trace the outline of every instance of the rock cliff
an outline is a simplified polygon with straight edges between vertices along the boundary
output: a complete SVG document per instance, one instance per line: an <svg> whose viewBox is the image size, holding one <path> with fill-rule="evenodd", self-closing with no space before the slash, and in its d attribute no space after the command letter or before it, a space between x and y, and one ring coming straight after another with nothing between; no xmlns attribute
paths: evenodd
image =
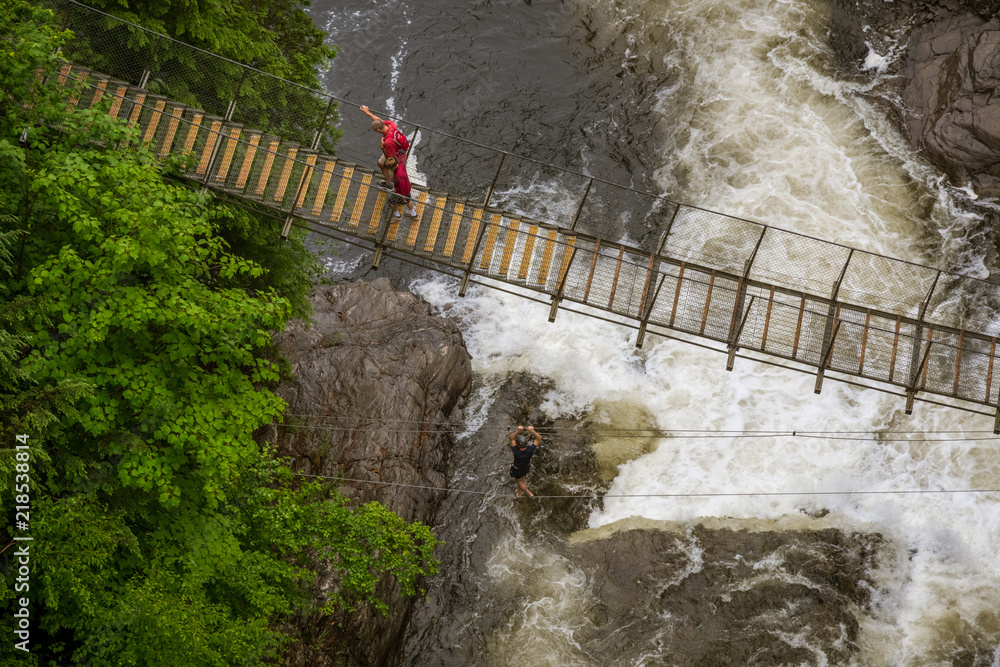
<svg viewBox="0 0 1000 667"><path fill-rule="evenodd" d="M906 64L902 71L905 82L902 99L906 113L906 128L911 144L944 170L954 185L969 185L979 197L1000 198L1000 49L1000 18L994 17L987 21L972 12L962 12L926 24L914 30L910 37Z"/></svg>
<svg viewBox="0 0 1000 667"><path fill-rule="evenodd" d="M279 454L291 458L293 469L304 474L349 478L339 489L343 495L361 502L377 500L407 520L432 524L444 493L452 422L462 420L461 408L471 385L471 364L460 331L452 321L430 315L430 307L412 294L395 291L384 277L373 282L319 286L311 298L315 313L309 322L293 322L275 339L283 356L290 362L295 378L277 392L288 402L284 423L276 432ZM325 665L329 664L384 665L407 621L412 601L401 597L395 587L383 582L379 594L390 601L391 615L384 618L369 608L345 619L309 618L297 626L302 638L288 652L286 665ZM330 630L336 620L345 623L340 632ZM390 486L371 482L389 482L411 486ZM333 650L317 648L324 643Z"/></svg>
<svg viewBox="0 0 1000 667"><path fill-rule="evenodd" d="M900 0L890 3L879 0L839 0L834 3L833 43L842 66L862 68L869 51L882 55L901 54L889 68L896 76L889 81L888 97L898 102L900 123L912 146L941 169L956 187L970 186L979 198L1000 198L1000 25L1000 0Z"/></svg>

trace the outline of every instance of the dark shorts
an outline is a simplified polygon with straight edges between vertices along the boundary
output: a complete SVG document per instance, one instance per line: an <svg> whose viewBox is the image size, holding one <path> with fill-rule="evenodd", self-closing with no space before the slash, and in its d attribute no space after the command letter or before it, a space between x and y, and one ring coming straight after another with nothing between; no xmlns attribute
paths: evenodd
<svg viewBox="0 0 1000 667"><path fill-rule="evenodd" d="M510 476L516 479L519 479L526 476L530 470L530 464L522 468L512 465L509 472Z"/></svg>

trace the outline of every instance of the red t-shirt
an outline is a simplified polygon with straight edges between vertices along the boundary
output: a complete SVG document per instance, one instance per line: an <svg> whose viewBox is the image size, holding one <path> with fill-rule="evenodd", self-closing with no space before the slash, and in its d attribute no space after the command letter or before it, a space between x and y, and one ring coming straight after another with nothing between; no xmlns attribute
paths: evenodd
<svg viewBox="0 0 1000 667"><path fill-rule="evenodd" d="M396 193L405 197L409 197L411 193L411 184L407 174L405 164L401 163L395 168L394 179L394 188Z"/></svg>
<svg viewBox="0 0 1000 667"><path fill-rule="evenodd" d="M397 125L392 121L383 121L387 129L382 138L381 143L383 152L386 157L402 157L397 155L400 147L395 140L396 134L399 131Z"/></svg>

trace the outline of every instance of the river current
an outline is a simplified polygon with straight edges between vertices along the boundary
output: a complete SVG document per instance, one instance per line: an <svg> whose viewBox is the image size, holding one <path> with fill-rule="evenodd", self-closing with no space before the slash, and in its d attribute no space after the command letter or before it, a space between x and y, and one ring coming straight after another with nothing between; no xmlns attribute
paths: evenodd
<svg viewBox="0 0 1000 667"><path fill-rule="evenodd" d="M741 360L727 373L723 357L683 343L652 337L637 351L633 331L565 312L550 325L546 306L475 286L460 300L455 281L399 268L392 277L460 321L477 377L459 450L501 447L504 435L484 428L499 389L512 373L527 372L546 380L535 413L553 423L587 422L595 434L588 442L600 480L592 485L611 496L585 510L585 531L549 528L554 510L513 505L504 459L457 455L452 485L492 491L485 499L450 499L441 522L452 551L399 655L402 664L553 665L629 664L1000 665L1000 493L826 495L821 492L1000 488L1000 452L988 417L921 403L907 416L901 398L828 380L821 395L813 394L813 377ZM824 3L801 0L530 0L451 2L444 0L314 0L312 15L340 51L324 82L331 93L418 124L703 207L882 254L982 277L981 220L957 206L969 193L946 187L940 176L912 156L905 142L870 99L884 54L869 53L867 73L849 80L833 70ZM832 564L831 578L848 577L831 595L846 612L840 633L803 621L801 589L823 599L824 578L797 564L794 554L850 553L863 542L875 555L848 559L858 570ZM422 133L414 145L411 179L431 184L465 178L471 188L488 184L491 175L455 145L434 144ZM625 543L607 541L639 528L649 532L667 568L624 562L615 569L594 569ZM342 155L366 163L377 157L377 142L361 112L342 104ZM712 596L713 609L770 586L778 593L716 631L698 596ZM497 192L499 201L552 200L559 183L537 176ZM604 235L640 242L661 232L639 217L625 215L605 221ZM628 613L615 613L601 578L646 581ZM369 258L348 250L329 261L338 276L360 275ZM715 653L699 643L728 641L737 626L757 653ZM640 427L671 431L673 438L617 437L614 430ZM747 538L746 549L721 547L721 535L785 535L788 539ZM818 539L810 532L839 531L858 540ZM799 432L811 436L747 437L761 431ZM714 571L728 572L732 581L716 583ZM752 492L790 492L803 495L737 495Z"/></svg>

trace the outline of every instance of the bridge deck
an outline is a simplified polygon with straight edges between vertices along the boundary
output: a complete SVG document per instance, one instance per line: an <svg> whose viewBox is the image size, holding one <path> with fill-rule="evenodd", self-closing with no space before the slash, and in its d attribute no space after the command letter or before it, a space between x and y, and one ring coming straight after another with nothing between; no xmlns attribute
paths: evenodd
<svg viewBox="0 0 1000 667"><path fill-rule="evenodd" d="M437 191L414 187L418 217L392 218L386 191L374 185L382 176L371 169L177 103L94 71L68 64L59 72L72 104L87 108L110 100L109 114L139 127L140 136L157 154L182 153L193 156L188 176L208 187L371 243L466 276L482 276L549 295L555 306L564 301L583 304L638 324L640 346L646 330L675 330L727 346L731 359L740 348L816 368L818 393L825 373L833 371L899 387L908 393L908 412L918 391L996 407L1000 385L994 378L996 336L964 329L961 309L945 307L946 286L935 292L942 272L837 246L843 257L809 269L814 281L790 280L794 266L817 263L809 244L824 242L799 236L794 247L773 238L779 231L730 218L719 228L721 215L688 207L677 207L660 246L655 252L597 238ZM907 291L925 298L888 297L871 294L864 286L890 279L916 288Z"/></svg>

